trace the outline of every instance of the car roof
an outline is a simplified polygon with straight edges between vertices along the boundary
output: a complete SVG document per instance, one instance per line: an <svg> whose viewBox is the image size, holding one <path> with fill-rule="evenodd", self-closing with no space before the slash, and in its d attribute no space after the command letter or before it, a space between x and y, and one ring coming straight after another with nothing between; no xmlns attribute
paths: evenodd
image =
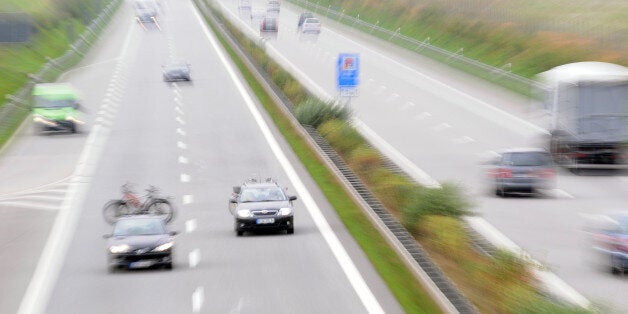
<svg viewBox="0 0 628 314"><path fill-rule="evenodd" d="M307 18L306 17L305 22L311 21L310 22L316 21L317 22L319 22L319 19L314 17L310 17L312 18Z"/></svg>
<svg viewBox="0 0 628 314"><path fill-rule="evenodd" d="M123 216L117 219L117 221L137 220L158 220L163 222L163 220L162 218L149 215L133 215L129 216Z"/></svg>

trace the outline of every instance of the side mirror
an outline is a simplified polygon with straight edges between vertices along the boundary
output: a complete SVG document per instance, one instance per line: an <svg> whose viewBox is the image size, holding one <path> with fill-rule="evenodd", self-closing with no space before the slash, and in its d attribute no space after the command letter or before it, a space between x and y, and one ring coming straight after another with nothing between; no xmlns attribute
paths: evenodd
<svg viewBox="0 0 628 314"><path fill-rule="evenodd" d="M289 196L289 201L292 201L297 200L297 196Z"/></svg>
<svg viewBox="0 0 628 314"><path fill-rule="evenodd" d="M241 190L241 187L239 186L233 186L233 192L236 194L240 194Z"/></svg>
<svg viewBox="0 0 628 314"><path fill-rule="evenodd" d="M178 232L176 231L171 231L168 233L172 236L174 236L178 234Z"/></svg>
<svg viewBox="0 0 628 314"><path fill-rule="evenodd" d="M73 104L73 108L77 110L79 110L81 106L78 102L76 102Z"/></svg>
<svg viewBox="0 0 628 314"><path fill-rule="evenodd" d="M237 203L237 201L236 197L231 197L229 201L231 204Z"/></svg>
<svg viewBox="0 0 628 314"><path fill-rule="evenodd" d="M102 236L104 237L102 238L107 239L112 237L112 234L106 234Z"/></svg>

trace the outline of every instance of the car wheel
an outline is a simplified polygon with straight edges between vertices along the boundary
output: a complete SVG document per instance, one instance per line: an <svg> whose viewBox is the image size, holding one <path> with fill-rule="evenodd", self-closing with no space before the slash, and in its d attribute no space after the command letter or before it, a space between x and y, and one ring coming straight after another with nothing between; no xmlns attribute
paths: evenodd
<svg viewBox="0 0 628 314"><path fill-rule="evenodd" d="M622 271L623 270L617 259L616 257L611 256L611 273L614 275L620 274Z"/></svg>
<svg viewBox="0 0 628 314"><path fill-rule="evenodd" d="M108 273L112 274L115 273L119 270L117 266L108 266Z"/></svg>
<svg viewBox="0 0 628 314"><path fill-rule="evenodd" d="M294 228L290 228L288 229L287 230L287 234L294 234Z"/></svg>
<svg viewBox="0 0 628 314"><path fill-rule="evenodd" d="M173 263L171 262L168 263L164 265L166 266L164 268L167 270L172 270L173 268Z"/></svg>
<svg viewBox="0 0 628 314"><path fill-rule="evenodd" d="M237 237L238 236L242 236L244 233L244 231L238 230L236 230Z"/></svg>

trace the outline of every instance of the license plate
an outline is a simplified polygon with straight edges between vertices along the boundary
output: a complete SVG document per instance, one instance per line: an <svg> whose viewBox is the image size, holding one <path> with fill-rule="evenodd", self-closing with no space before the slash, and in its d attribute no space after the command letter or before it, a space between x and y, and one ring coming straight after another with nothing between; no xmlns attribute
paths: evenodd
<svg viewBox="0 0 628 314"><path fill-rule="evenodd" d="M130 263L129 267L132 268L144 268L152 266L154 263L153 261L149 260L145 260L143 261L139 261Z"/></svg>
<svg viewBox="0 0 628 314"><path fill-rule="evenodd" d="M257 225L258 224L271 224L275 222L275 219L273 218L260 218L256 220Z"/></svg>

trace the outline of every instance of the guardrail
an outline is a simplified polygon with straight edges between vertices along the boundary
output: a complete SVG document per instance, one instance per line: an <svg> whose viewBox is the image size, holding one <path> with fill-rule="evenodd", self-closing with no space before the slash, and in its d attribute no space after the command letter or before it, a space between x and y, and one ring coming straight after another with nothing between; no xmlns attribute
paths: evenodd
<svg viewBox="0 0 628 314"><path fill-rule="evenodd" d="M394 43L413 51L438 60L464 70L485 79L524 93L528 93L535 89L543 89L545 86L531 79L515 74L510 71L512 64L508 63L499 68L481 62L464 56L464 48L462 47L455 52L449 51L433 45L429 43L431 37L428 37L422 41L402 34L401 27L394 30L387 29L378 25L379 21L373 24L360 19L359 12L355 17L345 14L345 10L339 11L331 6L325 7L307 0L285 0L310 10L314 13L366 32L372 35Z"/></svg>
<svg viewBox="0 0 628 314"><path fill-rule="evenodd" d="M54 81L59 75L77 63L87 52L99 34L104 28L115 12L119 5L124 0L112 0L87 27L77 40L71 44L69 49L65 53L59 57L54 59L48 58L48 62L46 62L36 74L28 74L29 80L20 90L13 94L5 95L6 103L0 109L0 137L6 134L11 134L28 114L31 110L30 97L32 89L36 83L50 82Z"/></svg>

